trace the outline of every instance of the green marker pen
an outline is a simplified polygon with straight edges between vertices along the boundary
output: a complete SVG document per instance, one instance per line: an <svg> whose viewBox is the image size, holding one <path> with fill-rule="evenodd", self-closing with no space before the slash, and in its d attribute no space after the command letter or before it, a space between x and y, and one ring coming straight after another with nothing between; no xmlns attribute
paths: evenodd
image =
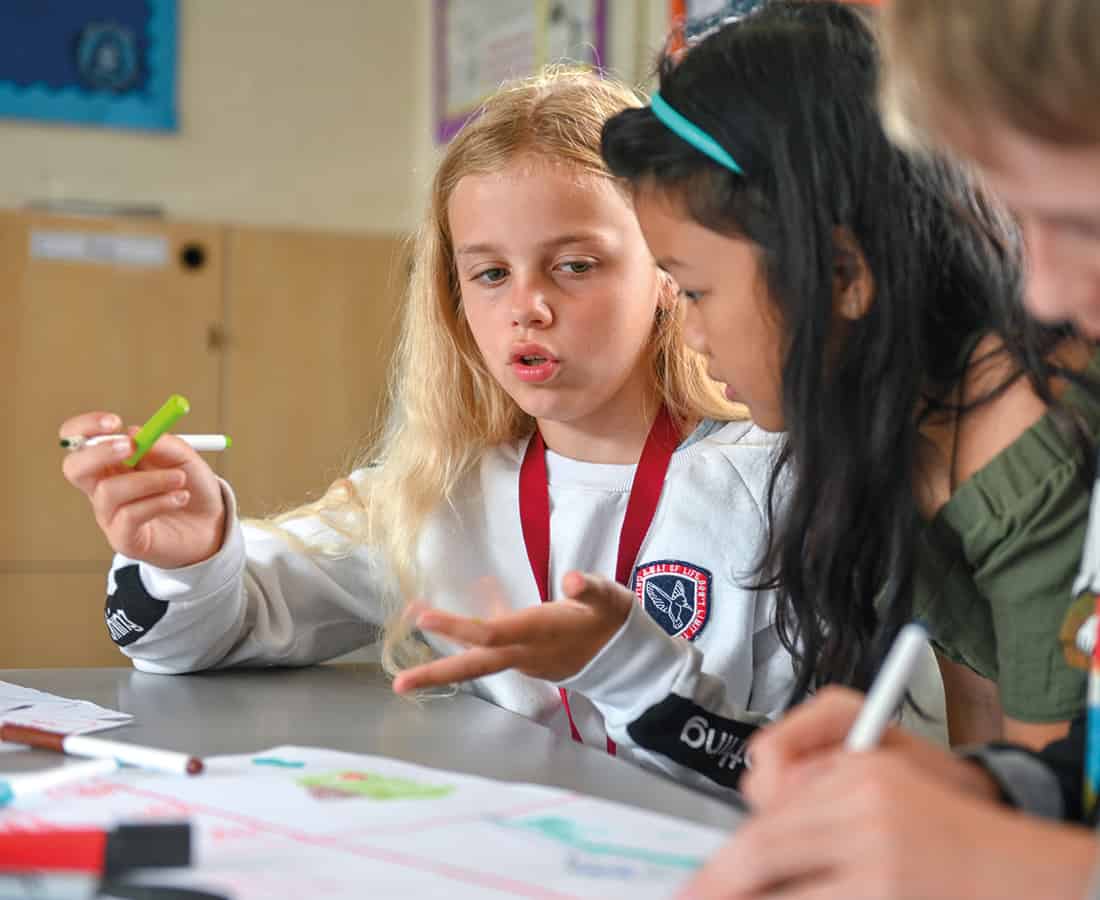
<svg viewBox="0 0 1100 900"><path fill-rule="evenodd" d="M134 454L124 460L124 464L133 468L152 447L158 439L174 425L181 417L189 412L190 406L186 398L174 393L146 422L133 438L137 448Z"/></svg>

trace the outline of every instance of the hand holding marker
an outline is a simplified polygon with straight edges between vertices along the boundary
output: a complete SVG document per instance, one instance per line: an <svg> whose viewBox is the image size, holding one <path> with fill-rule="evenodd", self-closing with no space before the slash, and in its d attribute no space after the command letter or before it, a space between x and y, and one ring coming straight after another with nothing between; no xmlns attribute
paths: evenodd
<svg viewBox="0 0 1100 900"><path fill-rule="evenodd" d="M186 398L173 394L133 436L124 432L119 415L104 411L85 412L67 419L59 429L62 446L70 450L61 464L65 478L88 498L97 523L116 553L168 570L194 564L212 557L223 545L228 511L216 473L195 449L216 449L230 446L229 438L220 435L183 437L166 433L190 408Z"/></svg>
<svg viewBox="0 0 1100 900"><path fill-rule="evenodd" d="M846 750L859 751L870 750L876 746L902 701L910 681L926 645L927 633L920 625L910 623L903 627L898 634L868 694L860 713L847 736L845 746Z"/></svg>
<svg viewBox="0 0 1100 900"><path fill-rule="evenodd" d="M160 437L170 429L178 419L190 411L189 403L185 397L174 393L150 418L134 436L134 442L137 448L134 454L123 462L126 466L134 467ZM218 452L232 447L232 440L227 435L177 435L177 437L199 452ZM60 438L61 447L71 451L104 443L113 439L117 435L100 435L91 437L73 435Z"/></svg>

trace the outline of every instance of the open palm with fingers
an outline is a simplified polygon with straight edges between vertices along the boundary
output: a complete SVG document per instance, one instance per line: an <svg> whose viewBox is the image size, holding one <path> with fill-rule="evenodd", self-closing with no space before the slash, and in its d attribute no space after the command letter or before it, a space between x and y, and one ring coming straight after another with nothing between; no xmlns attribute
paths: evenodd
<svg viewBox="0 0 1100 900"><path fill-rule="evenodd" d="M475 679L512 668L526 675L554 682L563 681L577 674L590 662L625 623L635 598L625 587L603 577L572 571L562 579L563 597L553 602L499 615L487 621L426 608L416 616L415 623L419 629L447 638L467 647L465 651L406 670L394 680L394 690L400 693Z"/></svg>

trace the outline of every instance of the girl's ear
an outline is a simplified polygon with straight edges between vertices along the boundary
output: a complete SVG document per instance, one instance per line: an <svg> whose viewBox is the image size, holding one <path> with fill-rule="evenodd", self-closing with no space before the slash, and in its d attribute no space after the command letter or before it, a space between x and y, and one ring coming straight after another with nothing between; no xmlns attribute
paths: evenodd
<svg viewBox="0 0 1100 900"><path fill-rule="evenodd" d="M848 227L836 227L833 231L834 256L833 281L834 314L850 321L861 319L870 309L874 299L875 286L874 279L862 250Z"/></svg>
<svg viewBox="0 0 1100 900"><path fill-rule="evenodd" d="M670 274L662 269L658 269L658 296L657 309L666 313L675 310L679 297L679 286Z"/></svg>

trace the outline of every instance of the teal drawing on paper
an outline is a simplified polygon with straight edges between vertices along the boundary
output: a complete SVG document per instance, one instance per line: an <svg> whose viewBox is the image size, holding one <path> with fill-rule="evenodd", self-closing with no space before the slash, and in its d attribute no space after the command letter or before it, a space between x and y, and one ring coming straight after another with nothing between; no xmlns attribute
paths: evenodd
<svg viewBox="0 0 1100 900"><path fill-rule="evenodd" d="M496 818L491 819L497 824L509 828L533 832L573 850L599 856L631 860L651 865L688 870L699 869L705 862L704 858L656 851L648 848L626 846L594 839L585 835L583 827L570 819L554 816L547 816L520 821L512 821Z"/></svg>
<svg viewBox="0 0 1100 900"><path fill-rule="evenodd" d="M306 763L299 761L286 760L274 757L257 757L252 760L254 765L267 766L282 768L304 768Z"/></svg>

